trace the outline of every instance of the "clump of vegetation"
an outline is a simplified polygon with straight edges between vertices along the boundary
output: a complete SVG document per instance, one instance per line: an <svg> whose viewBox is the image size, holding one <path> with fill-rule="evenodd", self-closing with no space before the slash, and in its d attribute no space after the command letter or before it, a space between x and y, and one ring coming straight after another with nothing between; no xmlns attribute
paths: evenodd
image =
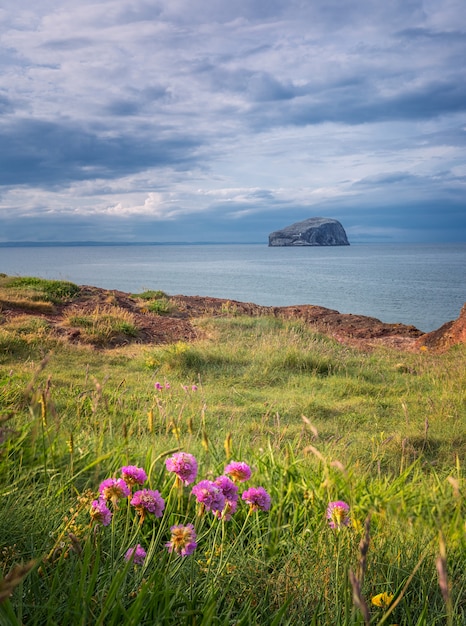
<svg viewBox="0 0 466 626"><path fill-rule="evenodd" d="M151 350L150 354L146 360L146 364L150 367L158 371L161 369L168 373L174 371L182 375L188 375L195 376L201 371L206 375L210 370L217 374L224 368L227 372L232 366L238 365L238 357L234 358L233 363L231 356L225 353L221 345L218 348L207 352L195 345L191 345L185 342L180 341L173 344L159 347L155 349Z"/></svg>
<svg viewBox="0 0 466 626"><path fill-rule="evenodd" d="M13 317L4 319L0 319L0 355L4 354L6 358L13 356L19 358L30 355L37 350L44 356L48 350L52 348L55 343L52 337L52 331L50 323L42 317L31 315L20 314Z"/></svg>
<svg viewBox="0 0 466 626"><path fill-rule="evenodd" d="M160 290L147 290L143 292L138 294L133 294L132 293L133 297L138 298L144 300L151 300L164 299L168 298L167 294L164 291Z"/></svg>
<svg viewBox="0 0 466 626"><path fill-rule="evenodd" d="M5 276L0 278L0 288L3 294L9 293L12 299L31 300L34 302L50 302L56 304L66 301L72 300L80 291L80 287L72 282L57 280L50 280L34 277L11 277Z"/></svg>
<svg viewBox="0 0 466 626"><path fill-rule="evenodd" d="M173 310L173 306L171 303L169 298L165 292L160 290L147 290L139 294L133 294L134 297L144 301L142 309L143 311L147 311L159 315L164 315L169 313Z"/></svg>
<svg viewBox="0 0 466 626"><path fill-rule="evenodd" d="M130 311L117 306L105 306L103 307L96 307L90 311L85 309L75 308L66 312L64 320L65 325L79 330L79 337L80 341L98 346L110 346L124 343L130 338L134 338L138 336L139 332L134 316Z"/></svg>
<svg viewBox="0 0 466 626"><path fill-rule="evenodd" d="M45 318L32 315L26 315L22 314L14 317L3 323L2 330L6 331L10 333L15 333L21 336L30 338L32 340L36 340L42 337L46 337L48 335L50 328L50 322Z"/></svg>
<svg viewBox="0 0 466 626"><path fill-rule="evenodd" d="M150 312L158 315L162 315L170 313L172 311L172 307L169 300L165 298L158 298L160 299L153 300L146 303L144 309Z"/></svg>

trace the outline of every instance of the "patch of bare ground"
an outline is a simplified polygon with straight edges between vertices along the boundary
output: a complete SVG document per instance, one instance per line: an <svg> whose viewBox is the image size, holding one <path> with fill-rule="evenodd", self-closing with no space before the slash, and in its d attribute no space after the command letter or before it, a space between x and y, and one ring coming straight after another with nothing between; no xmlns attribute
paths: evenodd
<svg viewBox="0 0 466 626"><path fill-rule="evenodd" d="M176 295L167 297L170 305L168 314L157 314L149 311L145 300L117 290L110 290L89 286L82 286L77 296L70 302L54 306L53 311L45 312L22 310L16 307L9 309L7 303L2 304L2 315L5 320L18 315L29 314L45 318L59 337L74 343L86 342L80 327L70 324L70 319L111 307L130 314L137 331L133 337L125 336L113 342L110 347L135 342L141 343L166 344L181 341L192 341L200 336L192 321L197 318L219 316L228 317L241 315L250 316L272 316L289 320L301 320L314 330L329 336L343 344L366 349L378 346L385 346L405 351L419 350L423 346L433 349L444 349L454 343L466 342L466 306L457 322L448 323L433 333L426 334L410 325L384 323L375 318L358 315L342 314L337 311L314 305L303 305L280 307L271 307L231 300L209 297Z"/></svg>
<svg viewBox="0 0 466 626"><path fill-rule="evenodd" d="M428 333L423 334L416 342L416 348L424 348L433 349L437 351L442 351L446 350L452 346L462 343L466 343L466 303L462 308L459 316L457 320L451 321L443 325L438 329Z"/></svg>

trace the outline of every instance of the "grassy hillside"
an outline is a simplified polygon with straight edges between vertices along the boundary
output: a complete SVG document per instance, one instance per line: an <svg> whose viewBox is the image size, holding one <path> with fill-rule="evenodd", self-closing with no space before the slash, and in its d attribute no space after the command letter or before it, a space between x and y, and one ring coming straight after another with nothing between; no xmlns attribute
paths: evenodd
<svg viewBox="0 0 466 626"><path fill-rule="evenodd" d="M223 316L193 319L199 340L161 345L133 344L108 350L66 342L51 332L40 310L2 319L0 326L0 562L4 578L0 585L0 624L383 624L462 624L466 623L466 542L464 468L466 445L466 349L460 345L443 354L402 352L384 348L368 351L346 347L298 322L268 317ZM157 490L165 505L161 515L141 512L127 496L105 507L113 515L108 525L101 524L94 505L102 480L120 477L123 466L137 466L148 475L143 485L132 486L132 494L141 489ZM233 460L248 463L253 476L238 486L239 500L230 520L219 518L197 501L191 489L203 479L214 481ZM165 462L179 451L195 455L198 474L190 485L179 486ZM167 549L172 525L194 525L197 546L193 553L183 557ZM271 498L270 510L256 510L241 496L252 487L263 487ZM57 306L75 290L57 293L51 298L27 295L30 301ZM341 501L350 508L347 514L327 519L328 504ZM138 545L147 553L141 565L125 559L127 550Z"/></svg>

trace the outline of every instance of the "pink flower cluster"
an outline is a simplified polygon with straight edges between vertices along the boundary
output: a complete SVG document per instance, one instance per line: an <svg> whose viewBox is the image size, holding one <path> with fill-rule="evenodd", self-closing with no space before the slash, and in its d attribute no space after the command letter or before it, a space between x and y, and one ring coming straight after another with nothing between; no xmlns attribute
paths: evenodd
<svg viewBox="0 0 466 626"><path fill-rule="evenodd" d="M161 517L165 506L165 502L157 490L142 489L137 491L131 496L131 490L134 485L142 485L148 478L144 469L132 465L121 467L122 478L110 478L103 480L99 487L100 499L92 503L91 515L96 521L102 521L104 526L109 518L107 511L111 514L106 505L107 501L111 501L115 508L118 499L127 497L131 497L130 503L142 518L148 513L152 513L157 517Z"/></svg>
<svg viewBox="0 0 466 626"><path fill-rule="evenodd" d="M100 523L104 526L108 526L110 524L112 517L112 513L109 508L108 508L104 499L99 499L93 501L91 505L90 515L92 520Z"/></svg>
<svg viewBox="0 0 466 626"><path fill-rule="evenodd" d="M225 503L223 509L215 512L216 516L228 522L236 511L238 502L238 487L227 475L220 475L214 482L215 485L219 487L223 494Z"/></svg>
<svg viewBox="0 0 466 626"><path fill-rule="evenodd" d="M251 476L251 468L244 462L238 462L234 461L227 465L224 469L224 474L218 477L213 481L207 480L203 480L193 487L192 493L201 505L201 513L205 510L211 511L215 516L228 521L237 510L239 496L237 483L248 481ZM250 505L251 510L256 510L269 511L271 504L271 497L263 487L252 487L243 493L242 499Z"/></svg>
<svg viewBox="0 0 466 626"><path fill-rule="evenodd" d="M156 518L162 518L166 504L159 491L141 487L149 479L144 469L134 465L122 466L120 478L107 478L99 484L99 497L92 502L90 513L92 521L108 527L118 509L118 501L126 498L130 506L133 507L140 519L139 524L143 524L148 515L152 515ZM217 518L228 521L237 510L239 498L239 484L249 480L251 476L251 468L244 462L233 461L224 467L224 473L213 480L202 480L192 487L191 493L200 505L200 512L211 511ZM171 539L164 545L169 552L183 557L192 554L197 547L195 527L190 523L171 526ZM192 484L198 476L198 466L196 458L191 454L184 452L179 452L166 459L165 464L168 471L174 473L180 486ZM269 511L271 504L271 497L263 487L251 487L242 493L242 500L247 503L252 511ZM142 545L138 544L126 551L125 560L141 566L147 555ZM141 488L131 493L136 486Z"/></svg>
<svg viewBox="0 0 466 626"><path fill-rule="evenodd" d="M140 525L144 522L147 515L151 514L158 518L162 517L165 506L165 502L158 490L144 489L138 490L131 494L132 488L137 485L141 487L148 479L145 470L133 465L121 467L121 478L109 478L102 481L99 487L99 498L92 502L90 513L92 521L108 526L111 522L114 512L108 507L110 502L116 511L118 500L122 498L130 498L129 503L136 511L140 518ZM171 531L171 540L166 545L168 550L182 556L191 555L197 546L194 526L190 524L186 526L172 526ZM192 483L197 475L197 461L192 455L181 453L173 456L167 468L171 466L185 484ZM136 565L141 565L146 557L146 552L139 543L126 552L125 559L132 562Z"/></svg>

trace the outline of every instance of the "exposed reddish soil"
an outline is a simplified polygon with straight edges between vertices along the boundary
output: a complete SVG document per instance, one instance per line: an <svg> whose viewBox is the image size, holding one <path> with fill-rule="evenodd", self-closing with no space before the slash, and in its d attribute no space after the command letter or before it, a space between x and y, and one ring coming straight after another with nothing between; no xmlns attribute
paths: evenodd
<svg viewBox="0 0 466 626"><path fill-rule="evenodd" d="M299 305L283 307L270 307L235 301L187 296L174 296L171 301L175 301L179 309L188 312L193 318L202 315L246 315L255 316L268 315L289 320L302 320L313 329L332 337L343 344L365 347L380 345L387 345L404 349L412 349L416 340L422 336L423 332L412 326L397 324L386 324L375 318L349 314L342 314L337 311L319 306L309 305Z"/></svg>
<svg viewBox="0 0 466 626"><path fill-rule="evenodd" d="M441 351L445 350L454 345L462 343L466 343L466 303L463 307L457 320L451 321L443 325L438 329L428 333L424 334L416 341L415 346L419 348L425 347L429 349L433 349Z"/></svg>
<svg viewBox="0 0 466 626"><path fill-rule="evenodd" d="M55 332L71 342L79 343L82 339L80 330L65 322L71 311L83 312L108 307L119 307L131 313L139 332L133 340L142 343L166 344L178 341L192 341L199 336L195 326L192 322L195 318L217 316L228 317L240 315L253 316L271 316L292 320L302 320L313 329L332 337L343 344L367 349L376 346L387 346L403 350L418 350L423 348L443 350L456 343L466 343L466 304L458 320L447 323L432 333L424 333L413 326L398 324L386 324L375 318L358 315L342 314L337 311L314 305L304 305L281 307L271 307L218 298L180 295L168 297L170 304L170 313L159 315L147 311L145 302L124 292L82 285L78 297L67 303L56 306L53 312L41 313L23 308L8 308L8 304L3 303L2 316L6 319L23 314L40 315L48 320ZM131 340L125 337L125 344Z"/></svg>

